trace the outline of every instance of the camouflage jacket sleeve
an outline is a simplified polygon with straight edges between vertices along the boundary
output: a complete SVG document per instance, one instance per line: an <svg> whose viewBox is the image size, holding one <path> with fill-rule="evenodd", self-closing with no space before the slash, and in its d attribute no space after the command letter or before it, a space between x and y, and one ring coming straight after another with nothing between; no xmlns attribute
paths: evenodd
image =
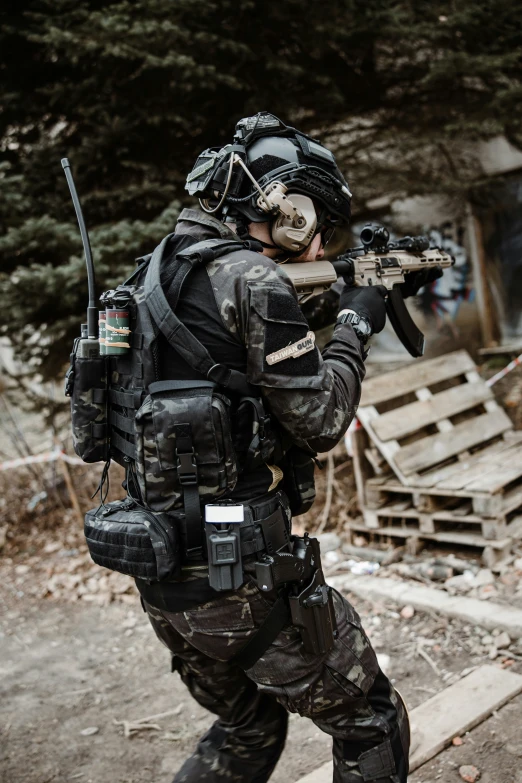
<svg viewBox="0 0 522 783"><path fill-rule="evenodd" d="M320 452L328 451L341 439L354 415L360 396L361 383L365 372L359 342L349 324L336 326L331 340L321 354L316 346L297 357L282 358L273 363L267 359L270 355L304 340L309 332L307 321L301 311L291 282L272 260L251 251L240 251L211 263L207 268L224 325L247 347L247 378L252 383L258 385L271 412L297 445Z"/></svg>
<svg viewBox="0 0 522 783"><path fill-rule="evenodd" d="M336 320L339 310L339 293L331 288L320 295L313 297L301 305L301 309L308 323L310 329L317 331L334 324Z"/></svg>

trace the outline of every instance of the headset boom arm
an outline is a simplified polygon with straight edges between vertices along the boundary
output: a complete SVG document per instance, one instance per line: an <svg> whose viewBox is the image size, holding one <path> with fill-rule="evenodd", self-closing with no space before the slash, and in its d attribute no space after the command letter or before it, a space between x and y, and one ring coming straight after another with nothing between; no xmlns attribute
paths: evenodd
<svg viewBox="0 0 522 783"><path fill-rule="evenodd" d="M288 263L280 267L291 280L296 290L300 304L324 292L341 276L351 280L357 286L382 285L389 291L386 304L389 320L401 342L411 355L415 357L422 356L424 351L424 336L412 319L405 305L399 285L404 282L408 273L439 266L444 269L453 265L454 261L450 255L437 248L416 252L390 249L386 252L368 251L351 251L332 263L328 261Z"/></svg>

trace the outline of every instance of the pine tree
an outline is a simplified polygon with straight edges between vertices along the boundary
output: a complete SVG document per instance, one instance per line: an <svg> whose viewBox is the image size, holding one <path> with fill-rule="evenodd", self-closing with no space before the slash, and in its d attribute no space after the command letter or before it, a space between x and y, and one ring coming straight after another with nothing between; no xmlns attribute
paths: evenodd
<svg viewBox="0 0 522 783"><path fill-rule="evenodd" d="M50 378L60 370L86 308L86 277L81 244L60 161L65 155L71 160L93 246L100 290L120 281L140 254L150 251L163 235L172 229L184 196L184 179L200 149L229 141L237 118L266 109L301 128L313 132L336 149L353 190L356 208L367 198L389 193L398 196L467 189L482 178L472 147L475 141L503 133L514 144L521 147L522 8L512 0L461 0L460 4L434 1L336 0L323 4L306 0L280 0L276 3L245 0L39 0L5 0L0 11L0 260L0 331L9 336L20 359Z"/></svg>

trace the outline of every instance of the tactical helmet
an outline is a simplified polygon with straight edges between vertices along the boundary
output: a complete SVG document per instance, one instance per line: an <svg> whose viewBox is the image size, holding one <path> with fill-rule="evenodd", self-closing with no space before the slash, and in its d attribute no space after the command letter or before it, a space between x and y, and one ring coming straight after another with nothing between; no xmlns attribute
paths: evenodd
<svg viewBox="0 0 522 783"><path fill-rule="evenodd" d="M264 112L237 122L233 143L222 148L211 148L201 153L187 178L186 189L192 195L198 196L203 210L234 220L242 230L247 223L272 221L272 237L276 245L291 252L300 252L309 245L316 233L326 227L349 224L351 195L347 184L336 164L334 155L318 141L285 124L272 114Z"/></svg>

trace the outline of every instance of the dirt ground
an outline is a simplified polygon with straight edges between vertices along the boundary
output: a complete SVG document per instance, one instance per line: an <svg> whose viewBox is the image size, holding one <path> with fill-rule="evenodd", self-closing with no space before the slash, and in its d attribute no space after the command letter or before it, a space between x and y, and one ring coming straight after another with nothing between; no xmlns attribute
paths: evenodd
<svg viewBox="0 0 522 783"><path fill-rule="evenodd" d="M80 600L72 602L33 596L23 588L30 585L30 574L17 574L13 563L1 569L0 692L0 779L6 783L43 783L74 780L89 783L105 780L114 783L168 782L184 759L191 753L199 736L212 724L212 718L189 697L177 674L170 674L168 654L156 639L135 595L126 592L105 607ZM522 673L522 651L513 646L512 657L490 661L483 630L418 612L407 620L394 608L354 599L385 669L412 709L474 667L488 662ZM463 745L449 748L410 777L411 783L455 783L461 780L457 767L472 763L481 770L483 783L520 783L522 695L463 738ZM331 739L317 730L312 722L292 715L286 748L272 779L276 783L290 783L330 759ZM134 721L157 715L147 722L153 725L125 738L123 721ZM418 653L419 642L428 653L431 663Z"/></svg>

